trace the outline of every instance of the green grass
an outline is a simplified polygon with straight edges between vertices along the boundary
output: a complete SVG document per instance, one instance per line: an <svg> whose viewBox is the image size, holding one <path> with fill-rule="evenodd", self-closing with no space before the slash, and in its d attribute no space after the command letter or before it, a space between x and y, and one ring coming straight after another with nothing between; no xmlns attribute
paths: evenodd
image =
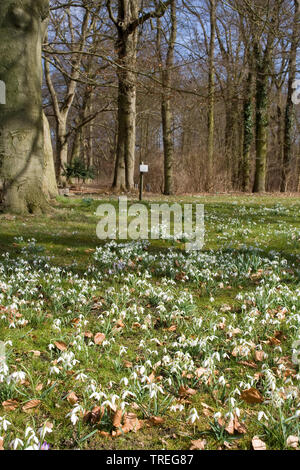
<svg viewBox="0 0 300 470"><path fill-rule="evenodd" d="M33 445L23 433L29 425L39 437L38 430L47 422L53 425L52 432L38 439L57 449L189 449L193 440L206 438L208 449L226 448L251 449L251 439L257 434L266 444L268 449L286 449L288 436L300 436L299 413L299 365L292 363L293 343L299 339L300 319L299 263L300 259L300 198L222 196L174 198L169 199L180 203L205 203L205 245L199 256L185 254L182 243L154 241L145 249L131 244L130 253L96 239L97 219L95 212L100 202L111 202L117 207L117 198L105 200L58 198L54 212L45 216L15 217L0 215L0 340L6 342L6 359L9 370L0 379L0 402L16 400L15 411L0 406L0 415L11 423L5 431L0 419L0 436L4 438L4 447L9 448L16 437L23 441L19 448ZM124 401L124 410L135 414L144 425L141 429L114 437L101 434L113 432L113 404L109 405L115 394L117 410ZM244 424L247 432L230 434L225 430L230 420L230 413L240 415L239 422ZM259 392L263 402L249 405L239 394L251 386ZM68 416L74 407L66 399L70 390L78 397L78 420L74 425ZM95 423L83 419L83 415L98 405L103 406L104 416ZM21 409L29 400L40 400L40 404L29 413ZM105 343L96 346L93 338L97 332L105 334ZM68 349L64 352L49 345L62 341ZM194 408L199 416L194 423L188 421ZM258 361L255 352L262 350L267 356ZM167 198L152 198L150 202L164 202ZM154 426L153 415L163 419ZM126 390L134 394L121 399ZM183 396L183 387L193 391ZM260 411L266 414L258 421ZM107 255L113 261L106 263Z"/></svg>

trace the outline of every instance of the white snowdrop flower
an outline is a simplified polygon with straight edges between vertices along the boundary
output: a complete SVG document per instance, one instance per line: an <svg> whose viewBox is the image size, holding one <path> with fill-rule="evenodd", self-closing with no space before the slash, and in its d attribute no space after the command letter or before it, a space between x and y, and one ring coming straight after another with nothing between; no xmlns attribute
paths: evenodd
<svg viewBox="0 0 300 470"><path fill-rule="evenodd" d="M215 420L216 420L220 419L222 415L221 412L218 412L213 415L213 416Z"/></svg>
<svg viewBox="0 0 300 470"><path fill-rule="evenodd" d="M24 446L24 444L22 440L18 438L15 438L15 439L11 441L10 446L13 450L16 450L19 446L22 447Z"/></svg>
<svg viewBox="0 0 300 470"><path fill-rule="evenodd" d="M81 405L74 405L74 407L71 412L66 415L66 417L70 417L72 424L75 426L79 418L78 414L83 412L84 411Z"/></svg>
<svg viewBox="0 0 300 470"><path fill-rule="evenodd" d="M87 381L85 380L89 377L83 373L79 373L75 378L75 380L82 381L82 382Z"/></svg>
<svg viewBox="0 0 300 470"><path fill-rule="evenodd" d="M233 408L234 406L236 401L232 396L230 399L230 403Z"/></svg>
<svg viewBox="0 0 300 470"><path fill-rule="evenodd" d="M190 413L187 419L187 423L188 422L192 424L194 424L196 420L199 420L199 416L197 410L194 408L193 407L190 411Z"/></svg>
<svg viewBox="0 0 300 470"><path fill-rule="evenodd" d="M123 377L120 381L120 383L125 385L126 386L127 386L129 382L128 379L129 378Z"/></svg>
<svg viewBox="0 0 300 470"><path fill-rule="evenodd" d="M50 367L49 371L50 375L59 374L60 372L59 368L57 366L54 366Z"/></svg>
<svg viewBox="0 0 300 470"><path fill-rule="evenodd" d="M225 414L225 418L228 419L229 417L230 420L234 419L234 414L231 412L229 412Z"/></svg>
<svg viewBox="0 0 300 470"><path fill-rule="evenodd" d="M123 400L128 396L136 397L136 394L128 390L127 390L123 392L122 397Z"/></svg>
<svg viewBox="0 0 300 470"><path fill-rule="evenodd" d="M8 428L11 424L11 422L10 422L5 418L0 417L0 430L8 431L7 430Z"/></svg>
<svg viewBox="0 0 300 470"><path fill-rule="evenodd" d="M45 423L43 426L38 429L38 432L41 438L44 439L47 433L52 433L52 427L47 424L49 423Z"/></svg>
<svg viewBox="0 0 300 470"><path fill-rule="evenodd" d="M121 356L126 353L128 348L124 347L126 346L121 346L120 349L119 356Z"/></svg>
<svg viewBox="0 0 300 470"><path fill-rule="evenodd" d="M266 414L262 411L261 411L259 412L258 413L258 421L262 421L260 420L265 419L267 422L268 420L268 418Z"/></svg>
<svg viewBox="0 0 300 470"><path fill-rule="evenodd" d="M218 381L222 386L225 386L226 385L226 381L224 377L225 376L221 376Z"/></svg>
<svg viewBox="0 0 300 470"><path fill-rule="evenodd" d="M31 432L31 434L35 434L35 431L29 426L28 426L25 431L25 435L26 439L27 437Z"/></svg>
<svg viewBox="0 0 300 470"><path fill-rule="evenodd" d="M177 405L173 405L170 407L170 411L171 411L175 412L180 411L180 412L184 410L184 406L181 404L175 404Z"/></svg>

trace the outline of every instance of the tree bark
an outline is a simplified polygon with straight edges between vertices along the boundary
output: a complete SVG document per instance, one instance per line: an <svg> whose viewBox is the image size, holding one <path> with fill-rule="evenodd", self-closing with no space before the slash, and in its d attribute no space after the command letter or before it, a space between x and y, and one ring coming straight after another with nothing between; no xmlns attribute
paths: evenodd
<svg viewBox="0 0 300 470"><path fill-rule="evenodd" d="M116 50L118 55L118 133L117 150L113 188L117 190L130 190L134 188L135 151L136 129L136 65L138 34L138 27L150 19L163 16L164 12L172 1L159 2L155 10L145 13L143 13L139 5L139 0L118 0L118 15L116 19L111 6L111 1L107 0L106 4L110 18L114 24L117 30Z"/></svg>
<svg viewBox="0 0 300 470"><path fill-rule="evenodd" d="M245 193L249 190L250 180L250 165L251 147L253 140L253 86L253 75L252 71L249 71L246 83L245 90L245 94L243 108L243 129L242 170L242 189Z"/></svg>
<svg viewBox="0 0 300 470"><path fill-rule="evenodd" d="M161 108L164 152L164 195L171 195L174 193L173 180L173 170L174 150L172 130L173 115L172 111L171 102L172 69L174 62L174 54L177 31L176 0L172 0L171 5L171 28L170 35L167 41L167 54L164 67L161 74L162 85L163 89L161 99ZM160 30L160 22L158 19L158 45L159 51L158 51L161 64L162 65L161 37Z"/></svg>
<svg viewBox="0 0 300 470"><path fill-rule="evenodd" d="M3 181L3 191L2 202L5 210L16 213L34 213L47 209L46 197L43 192L44 159L43 134L42 99L41 95L42 77L41 48L46 26L49 7L48 0L1 0L0 11L0 79L6 83L6 105L1 105L0 124L0 176Z"/></svg>
<svg viewBox="0 0 300 470"><path fill-rule="evenodd" d="M138 18L138 6L136 1L131 2L131 8L124 1L119 1L117 30L118 36L116 47L118 54L118 69L117 73L118 77L118 133L117 152L115 178L113 186L117 190L132 190L134 186L135 151L136 129L136 77L135 72L137 49L138 31L136 27L132 31L128 29L129 24Z"/></svg>
<svg viewBox="0 0 300 470"><path fill-rule="evenodd" d="M295 9L293 30L290 53L289 64L288 92L285 113L284 134L283 157L283 162L281 178L281 186L280 188L281 192L286 192L291 169L292 149L292 137L294 118L294 104L292 100L293 92L294 92L293 85L296 77L297 65L297 51L299 43L299 34L300 28L299 24L300 14L300 4L299 0L294 0Z"/></svg>
<svg viewBox="0 0 300 470"><path fill-rule="evenodd" d="M208 94L209 98L208 111L208 146L207 151L208 155L207 168L206 187L206 191L211 191L212 187L212 174L213 170L214 148L215 115L215 66L214 62L215 56L216 23L216 0L210 0L210 26L211 30L210 35L209 60L209 73Z"/></svg>
<svg viewBox="0 0 300 470"><path fill-rule="evenodd" d="M255 44L254 49L254 53L256 64L256 159L255 176L253 188L253 193L266 192L266 169L267 161L268 139L268 127L269 123L268 108L268 77L270 48L267 45L264 55L260 49L260 45Z"/></svg>
<svg viewBox="0 0 300 470"><path fill-rule="evenodd" d="M58 194L58 190L56 181L53 152L51 137L50 128L48 120L45 114L43 112L43 121L44 143L44 161L43 184L43 191L47 198L51 199L55 198Z"/></svg>

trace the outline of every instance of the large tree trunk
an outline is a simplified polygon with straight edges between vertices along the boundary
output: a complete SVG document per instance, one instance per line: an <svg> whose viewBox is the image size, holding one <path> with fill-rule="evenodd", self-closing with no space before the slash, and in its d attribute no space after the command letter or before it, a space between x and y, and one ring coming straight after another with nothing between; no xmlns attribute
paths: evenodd
<svg viewBox="0 0 300 470"><path fill-rule="evenodd" d="M172 74L172 67L174 64L174 54L177 31L176 1L172 0L171 5L171 29L170 36L168 40L168 47L165 68L162 74L162 84L163 88L161 109L162 117L163 138L164 148L164 195L172 195L174 191L173 184L173 168L174 150L172 130L172 126L173 116L171 106L171 96ZM160 27L160 23L158 21L158 27Z"/></svg>
<svg viewBox="0 0 300 470"><path fill-rule="evenodd" d="M253 193L265 192L266 188L266 170L267 160L268 138L268 82L267 67L261 67L259 64L256 79L256 162L255 177L253 189Z"/></svg>
<svg viewBox="0 0 300 470"><path fill-rule="evenodd" d="M41 47L44 34L49 5L47 0L1 0L0 11L0 78L6 85L6 105L1 105L0 126L0 176L3 181L3 193L2 200L4 209L17 213L32 213L40 211L46 208L47 204L43 189L44 158L43 141L43 125L41 92L42 80Z"/></svg>
<svg viewBox="0 0 300 470"><path fill-rule="evenodd" d="M291 168L292 150L292 137L294 118L293 114L294 112L294 104L292 98L294 90L293 85L296 77L297 67L297 52L299 41L299 32L300 4L299 0L294 0L295 8L294 22L292 39L289 62L289 68L288 91L285 113L284 139L283 152L283 163L281 179L281 192L286 192Z"/></svg>
<svg viewBox="0 0 300 470"><path fill-rule="evenodd" d="M118 47L118 61L119 65L118 74L119 87L118 92L118 133L117 152L115 174L114 184L113 185L116 190L132 190L134 186L135 151L136 129L136 78L133 70L136 64L137 30L134 30L130 35L119 28Z"/></svg>
<svg viewBox="0 0 300 470"><path fill-rule="evenodd" d="M214 142L215 120L215 66L214 62L215 58L215 50L216 28L216 0L210 0L210 26L211 30L210 35L209 63L209 77L208 92L209 96L208 111L208 146L207 150L208 154L207 166L206 187L206 191L210 191L212 188L212 179L214 152Z"/></svg>
<svg viewBox="0 0 300 470"><path fill-rule="evenodd" d="M250 167L251 147L253 140L253 77L253 73L250 71L247 78L245 89L245 94L243 108L243 138L242 161L242 189L245 193L249 190L250 180Z"/></svg>
<svg viewBox="0 0 300 470"><path fill-rule="evenodd" d="M54 162L52 145L50 129L49 123L47 118L43 112L43 120L44 142L44 161L43 184L43 191L47 198L53 199L58 195L58 191L56 181Z"/></svg>
<svg viewBox="0 0 300 470"><path fill-rule="evenodd" d="M172 137L172 115L170 99L168 96L163 96L161 108L162 108L162 123L163 133L164 155L164 195L173 195L173 161L174 153Z"/></svg>

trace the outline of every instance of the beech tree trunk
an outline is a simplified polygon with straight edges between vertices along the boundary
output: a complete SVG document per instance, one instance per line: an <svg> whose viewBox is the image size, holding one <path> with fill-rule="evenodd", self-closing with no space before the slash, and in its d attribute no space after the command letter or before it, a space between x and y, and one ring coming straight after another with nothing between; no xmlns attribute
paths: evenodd
<svg viewBox="0 0 300 470"><path fill-rule="evenodd" d="M0 124L0 177L3 182L3 190L2 201L4 209L16 213L34 213L46 209L47 205L46 198L43 192L44 159L42 101L41 93L42 79L41 48L46 26L49 6L48 0L1 0L0 9L0 78L6 85L6 105L1 105Z"/></svg>
<svg viewBox="0 0 300 470"><path fill-rule="evenodd" d="M118 132L117 151L115 175L113 186L116 190L131 191L134 187L135 149L136 133L136 75L134 71L136 63L138 32L137 27L129 31L128 27L130 23L138 18L138 7L137 2L132 2L131 8L124 8L123 2L119 2L118 21L118 38L116 46L118 53L118 121Z"/></svg>
<svg viewBox="0 0 300 470"><path fill-rule="evenodd" d="M136 129L136 65L138 34L138 27L142 25L151 18L162 17L172 0L158 3L154 11L143 13L143 9L138 0L118 0L117 15L116 19L110 0L107 0L106 5L110 18L117 29L118 37L116 43L116 49L118 56L118 133L117 150L113 188L117 190L130 190L134 188L135 151Z"/></svg>
<svg viewBox="0 0 300 470"><path fill-rule="evenodd" d="M215 66L214 62L215 58L215 50L216 28L216 0L210 0L210 36L209 59L209 76L208 93L209 97L208 110L208 146L207 150L208 154L207 167L206 187L206 191L211 191L212 187L213 157L214 159L214 142L215 120Z"/></svg>
<svg viewBox="0 0 300 470"><path fill-rule="evenodd" d="M43 121L44 143L44 161L43 184L43 191L46 197L50 199L55 198L58 194L58 190L56 180L54 162L53 151L51 137L50 128L48 120L45 114L43 112Z"/></svg>
<svg viewBox="0 0 300 470"><path fill-rule="evenodd" d="M253 140L253 86L253 74L250 70L246 82L245 90L245 94L243 108L243 138L242 161L242 189L245 193L249 190L250 180L250 167L251 147Z"/></svg>
<svg viewBox="0 0 300 470"><path fill-rule="evenodd" d="M161 42L161 23L159 18L157 21L157 41L158 57L162 70L160 76L162 84L161 107L164 156L164 186L163 193L166 195L172 195L174 191L173 182L173 169L174 151L172 125L173 121L173 116L171 102L172 71L172 67L174 64L174 54L177 31L176 0L172 0L170 12L171 20L171 29L168 40L166 38L167 46L167 52L164 67L163 64L163 50Z"/></svg>
<svg viewBox="0 0 300 470"><path fill-rule="evenodd" d="M255 176L253 188L254 193L266 192L266 173L267 161L268 139L268 128L269 124L268 107L268 91L269 69L270 50L271 46L268 41L268 43L264 52L262 52L259 45L255 44L254 49L254 53L256 68L256 159Z"/></svg>
<svg viewBox="0 0 300 470"><path fill-rule="evenodd" d="M299 35L300 27L299 23L300 15L300 4L299 0L294 0L295 8L293 32L292 37L290 53L289 64L288 92L285 113L284 135L283 156L283 164L281 178L281 192L286 192L291 169L292 149L292 137L294 118L294 104L292 100L292 96L294 91L293 84L296 77L297 67L297 51L299 43Z"/></svg>

